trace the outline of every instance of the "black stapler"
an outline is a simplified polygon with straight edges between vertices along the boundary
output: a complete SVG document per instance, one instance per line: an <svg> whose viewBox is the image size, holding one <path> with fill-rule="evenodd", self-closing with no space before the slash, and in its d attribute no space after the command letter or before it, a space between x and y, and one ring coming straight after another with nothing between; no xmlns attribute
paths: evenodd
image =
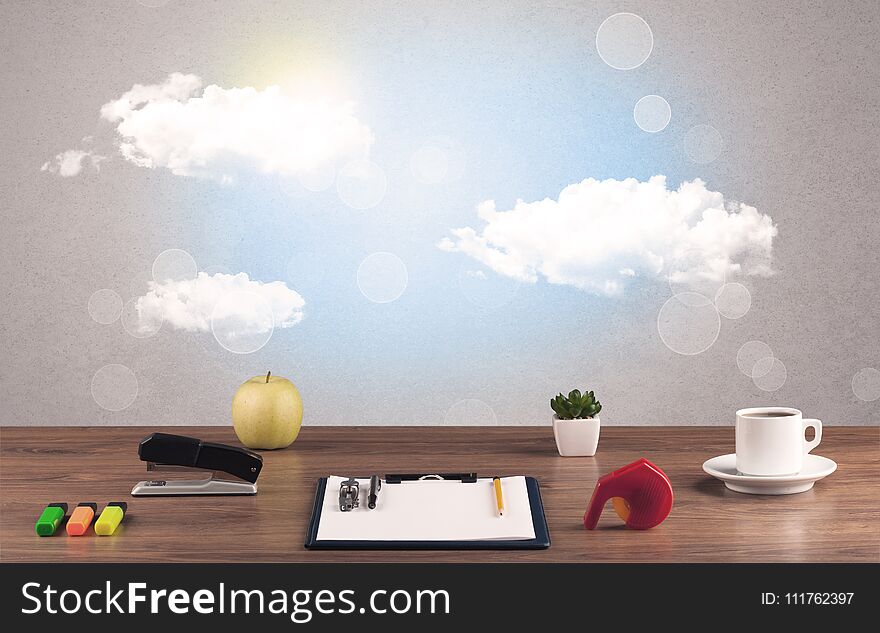
<svg viewBox="0 0 880 633"><path fill-rule="evenodd" d="M256 481L262 468L262 456L248 450L218 443L204 442L196 438L157 432L149 435L139 442L138 457L147 463L147 472L176 471L200 471L206 474L202 478L177 480L171 479L158 479L138 482L130 493L135 496L220 495L252 495L257 493ZM224 479L220 473L231 475L235 480Z"/></svg>

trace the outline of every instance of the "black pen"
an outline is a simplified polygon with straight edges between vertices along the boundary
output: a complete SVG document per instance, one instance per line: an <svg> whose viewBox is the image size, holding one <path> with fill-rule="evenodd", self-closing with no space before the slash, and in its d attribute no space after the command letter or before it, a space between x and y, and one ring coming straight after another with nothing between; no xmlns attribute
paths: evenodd
<svg viewBox="0 0 880 633"><path fill-rule="evenodd" d="M368 505L369 509L374 509L376 506L378 493L381 488L381 481L378 475L373 475L370 479L370 486L368 498Z"/></svg>

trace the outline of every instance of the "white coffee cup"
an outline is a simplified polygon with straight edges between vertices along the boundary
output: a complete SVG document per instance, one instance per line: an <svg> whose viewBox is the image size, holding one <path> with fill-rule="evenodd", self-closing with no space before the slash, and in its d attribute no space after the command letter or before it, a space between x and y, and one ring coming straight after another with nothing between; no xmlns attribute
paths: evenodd
<svg viewBox="0 0 880 633"><path fill-rule="evenodd" d="M804 419L800 410L786 407L756 407L738 410L736 414L736 468L741 474L764 476L777 476L797 474L802 470L804 457L821 442L822 434L822 422L817 419ZM811 440L806 440L805 432L810 426L814 429L815 437Z"/></svg>

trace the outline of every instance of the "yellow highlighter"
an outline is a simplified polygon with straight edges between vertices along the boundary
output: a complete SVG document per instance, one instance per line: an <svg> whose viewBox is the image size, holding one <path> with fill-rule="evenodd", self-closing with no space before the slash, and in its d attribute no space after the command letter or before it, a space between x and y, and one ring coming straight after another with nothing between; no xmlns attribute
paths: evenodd
<svg viewBox="0 0 880 633"><path fill-rule="evenodd" d="M501 482L500 478L496 476L493 479L494 488L497 504L497 508L499 516L503 516L504 512L504 505Z"/></svg>
<svg viewBox="0 0 880 633"><path fill-rule="evenodd" d="M108 536L113 534L122 521L127 509L127 502L111 502L106 505L100 516L94 526L95 534L102 536Z"/></svg>

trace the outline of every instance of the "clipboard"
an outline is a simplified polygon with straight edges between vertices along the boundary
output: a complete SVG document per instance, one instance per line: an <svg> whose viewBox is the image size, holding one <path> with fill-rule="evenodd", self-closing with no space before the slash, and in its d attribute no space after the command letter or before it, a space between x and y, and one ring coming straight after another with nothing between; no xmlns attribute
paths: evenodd
<svg viewBox="0 0 880 633"><path fill-rule="evenodd" d="M524 550L547 549L551 543L538 481L532 477L524 477L535 537L530 539L444 540L319 540L318 535L326 494L336 494L332 490L328 492L328 477L323 477L318 480L312 512L304 545L305 549L326 550ZM404 476L396 481L405 481L409 478L422 478L437 477L432 474ZM365 508L353 512L374 512ZM456 478L454 474L441 477ZM395 477L387 474L386 479ZM385 485L398 485L396 482Z"/></svg>

